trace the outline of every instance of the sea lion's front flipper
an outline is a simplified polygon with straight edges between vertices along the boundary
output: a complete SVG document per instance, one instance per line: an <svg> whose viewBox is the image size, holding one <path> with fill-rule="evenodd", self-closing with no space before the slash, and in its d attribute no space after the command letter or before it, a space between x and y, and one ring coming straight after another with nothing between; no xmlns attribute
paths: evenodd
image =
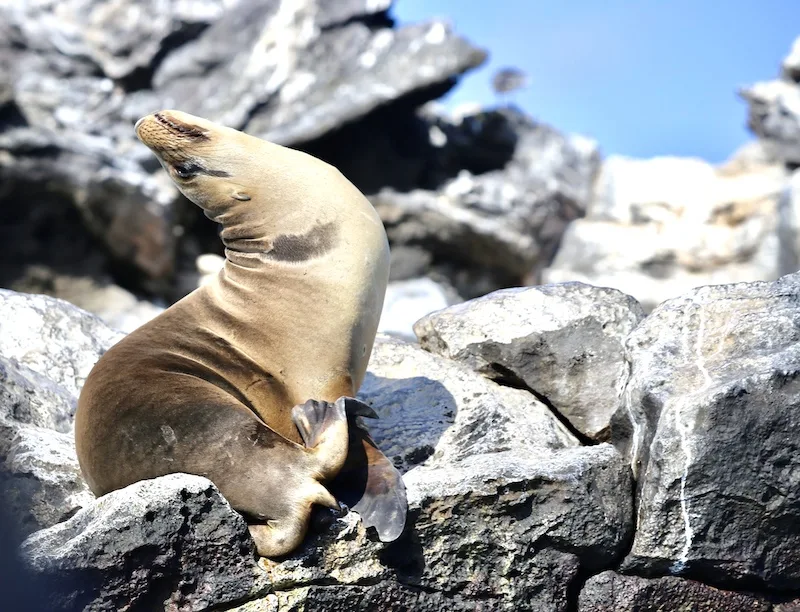
<svg viewBox="0 0 800 612"><path fill-rule="evenodd" d="M340 399L336 402L344 402L349 424L349 441L348 454L344 466L328 487L337 500L342 501L359 514L367 527L375 527L382 542L390 542L398 538L402 533L405 526L407 510L406 490L400 473L386 456L378 449L364 425L359 422L356 417L378 418L373 409L361 401L349 397Z"/></svg>

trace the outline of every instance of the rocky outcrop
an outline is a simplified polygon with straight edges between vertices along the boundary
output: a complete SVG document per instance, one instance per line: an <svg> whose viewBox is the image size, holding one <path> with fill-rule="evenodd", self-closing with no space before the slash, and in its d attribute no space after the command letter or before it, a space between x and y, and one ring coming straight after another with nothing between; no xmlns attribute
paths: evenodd
<svg viewBox="0 0 800 612"><path fill-rule="evenodd" d="M89 490L81 475L75 451L73 433L63 433L42 427L23 426L16 428L9 442L9 449L1 455L5 460L0 466L0 496L9 512L9 519L4 525L17 541L34 532L62 522L94 501L94 496Z"/></svg>
<svg viewBox="0 0 800 612"><path fill-rule="evenodd" d="M147 300L138 298L132 293L113 283L108 279L100 279L89 276L75 276L55 273L51 268L44 266L29 266L25 276L13 284L11 288L19 292L49 295L69 302L96 315L113 329L128 333L161 313L165 308Z"/></svg>
<svg viewBox="0 0 800 612"><path fill-rule="evenodd" d="M50 380L64 392L76 397L87 375L100 356L114 343L123 337L121 333L111 329L96 317L89 315L64 301L42 296L33 296L0 289L0 311L3 315L0 319L0 356ZM64 425L48 422L31 422L33 424L61 430ZM67 415L59 415L62 424Z"/></svg>
<svg viewBox="0 0 800 612"><path fill-rule="evenodd" d="M594 287L577 283L568 284L503 290L431 314L419 321L414 328L422 347L433 352L464 363L484 376L532 391L563 417L579 435L595 440L608 440L611 417L620 407L629 369L623 353L623 341L644 316L638 302L615 290Z"/></svg>
<svg viewBox="0 0 800 612"><path fill-rule="evenodd" d="M416 189L403 194L387 188L371 198L384 223L391 243L396 246L421 249L429 257L420 264L446 269L443 273L464 297L473 297L501 287L517 285L538 277L538 273L551 259L568 224L584 214L590 188L599 164L599 152L595 143L579 136L564 136L548 126L536 123L511 110L473 114L451 123L441 117L431 128L440 140L439 164L444 179L448 166L462 167L455 176L446 179L435 189ZM488 149L483 160L469 160L470 144L483 145ZM465 158L454 165L453 159Z"/></svg>
<svg viewBox="0 0 800 612"><path fill-rule="evenodd" d="M22 531L25 563L50 599L47 609L115 609L127 605L181 609L284 610L453 609L592 611L694 607L698 609L788 612L797 606L798 498L794 409L797 403L800 274L772 282L704 287L665 303L643 320L635 300L616 291L574 284L503 291L429 316L417 326L423 346L380 335L359 395L380 417L367 422L376 441L403 474L409 502L408 528L398 541L386 546L351 513L327 527L319 520L300 549L284 559L256 559L244 523L206 479L178 475L142 482L94 501L81 483L69 437L70 409L87 363L118 337L91 316L55 299L4 292L9 335L0 335L11 367L3 382L4 422L14 441L3 448L3 491ZM610 426L612 444L583 445L557 415L522 384L508 386L512 376L551 385L568 399L567 381L585 403L586 417L593 417L590 396L581 395L607 372L622 400ZM52 356L59 354L68 368L42 374ZM68 330L77 348L70 353L57 346ZM580 359L568 361L570 346L593 366L582 371ZM559 365L545 376L545 347ZM19 365L19 342L31 347ZM572 370L582 374L577 380L562 377ZM25 331L19 321L37 325Z"/></svg>
<svg viewBox="0 0 800 612"><path fill-rule="evenodd" d="M543 275L545 282L579 281L616 288L635 297L648 310L699 285L775 279L781 273L777 231L778 201L786 183L786 173L782 166L765 162L735 163L717 168L701 160L685 158L660 158L638 160L615 156L605 161L596 183L586 217L575 221L568 228L553 262Z"/></svg>
<svg viewBox="0 0 800 612"><path fill-rule="evenodd" d="M505 387L476 375L462 364L429 353L416 345L383 336L377 340L361 395L381 417L368 423L377 443L403 472L410 503L409 531L387 548L351 514L325 532L311 534L302 548L285 560L256 560L243 521L203 478L175 475L139 483L93 501L79 478L69 431L71 413L15 424L16 442L3 453L9 483L25 471L29 486L6 487L5 495L28 501L29 507L10 506L30 519L22 550L27 564L49 597L48 609L117 609L125 605L200 610L213 607L259 609L278 603L290 609L327 609L346 600L359 610L390 601L401 609L473 609L478 602L492 602L492 610L567 610L581 575L611 566L622 555L631 536L632 485L626 461L609 444L583 448L546 407L527 391ZM61 395L51 395L55 383L41 375L28 384L41 412L65 410L85 377L85 365L119 337L93 317L56 299L5 292L6 324L16 331L17 343L28 337L27 362L38 367L61 354L65 368L53 370ZM75 347L69 354L57 345L68 321ZM4 339L9 353L19 346ZM19 327L24 321L36 325L26 331ZM34 336L51 340L36 344Z"/></svg>
<svg viewBox="0 0 800 612"><path fill-rule="evenodd" d="M373 610L380 609L434 611L443 610L472 610L482 606L494 610L569 610L571 589L581 571L609 563L623 543L626 529L616 530L630 513L625 499L627 479L612 448L605 446L553 453L531 453L526 459L506 453L473 456L459 463L417 468L406 474L412 528L407 538L381 551L350 519L332 541L328 537L281 564L262 562L276 593L237 609L241 610L275 609L286 610ZM584 535L577 539L572 536L581 530Z"/></svg>
<svg viewBox="0 0 800 612"><path fill-rule="evenodd" d="M522 390L505 387L476 375L467 368L447 359L429 353L416 345L391 338L379 337L374 348L366 378L358 396L374 408L379 418L368 423L370 430L384 452L398 466L406 470L426 462L438 460L457 461L470 456L506 452L525 454L532 449L560 449L578 446L578 442L544 405L533 395Z"/></svg>
<svg viewBox="0 0 800 612"><path fill-rule="evenodd" d="M269 0L93 1L18 0L0 10L0 285L63 297L99 314L110 326L62 301L0 290L0 487L4 553L21 550L38 592L49 598L43 609L320 610L611 610L678 609L792 611L800 600L800 485L797 478L798 278L694 289L695 285L775 279L800 267L797 166L800 162L800 41L784 61L779 79L744 91L756 140L718 168L694 159L600 159L597 144L534 121L512 108L446 113L431 103L486 56L439 21L399 27L390 17L391 0ZM145 112L175 106L306 151L336 165L370 198L384 221L392 246L392 277L380 328L395 337L379 336L360 395L380 416L367 422L374 438L403 474L409 502L408 529L398 541L384 546L353 512L338 521L318 520L303 545L286 559L256 559L244 522L207 479L172 474L94 499L82 479L75 455L72 422L78 393L92 364L121 335L218 272L221 261L216 229L184 200L133 134L132 123ZM514 289L453 306L456 301L539 280L591 282Z"/></svg>
<svg viewBox="0 0 800 612"><path fill-rule="evenodd" d="M577 135L565 135L510 108L448 115L429 103L453 86L461 74L482 63L486 55L440 21L397 27L390 16L391 1L304 2L193 0L186 2L32 2L21 0L0 10L0 64L10 67L0 88L0 147L8 153L1 157L0 221L10 223L8 264L0 272L1 286L61 295L51 282L30 288L43 273L55 278L87 279L105 289L115 284L137 295L170 303L194 289L204 276L194 268L197 256L222 251L213 225L182 197L132 131L136 118L160 108L176 107L306 151L335 165L372 199L386 225L394 253L392 281L405 281L428 277L462 298L536 281L553 258L567 224L584 214L600 159L597 144ZM119 315L120 292L105 291L109 306L94 299L79 303L127 331L156 312L133 304ZM21 212L14 203L21 200L35 203ZM63 232L73 237L65 246Z"/></svg>
<svg viewBox="0 0 800 612"><path fill-rule="evenodd" d="M76 208L87 230L101 242L107 261L103 265L130 285L176 298L171 293L177 266L192 241L186 234L187 205L144 146L136 141L132 127L136 118L160 108L177 107L281 143L297 145L313 141L384 106L416 106L447 91L462 73L484 61L485 53L454 34L443 21L396 28L387 12L391 2L349 1L345 3L194 0L187 2L32 2L21 0L0 8L0 66L7 66L0 89L0 147L6 152L0 159L1 201L6 207L36 191L35 208L56 209L56 202ZM31 255L50 264L44 245Z"/></svg>
<svg viewBox="0 0 800 612"><path fill-rule="evenodd" d="M567 228L556 256L541 278L546 282L580 281L617 288L635 297L649 311L664 301L702 285L769 280L798 270L796 247L798 234L786 191L790 172L800 164L800 77L797 41L782 65L780 79L758 83L740 92L749 107L749 126L758 139L736 152L725 164L715 167L699 159L666 157L636 160L613 155L603 163L584 218L576 220Z"/></svg>
<svg viewBox="0 0 800 612"><path fill-rule="evenodd" d="M791 275L774 282L703 287L661 305L626 339L631 375L614 442L629 455L638 483L637 529L632 548L622 567L627 571L682 575L725 586L742 585L766 586L781 590L800 590L800 494L798 437L800 394L800 310L797 299L800 289L800 275Z"/></svg>

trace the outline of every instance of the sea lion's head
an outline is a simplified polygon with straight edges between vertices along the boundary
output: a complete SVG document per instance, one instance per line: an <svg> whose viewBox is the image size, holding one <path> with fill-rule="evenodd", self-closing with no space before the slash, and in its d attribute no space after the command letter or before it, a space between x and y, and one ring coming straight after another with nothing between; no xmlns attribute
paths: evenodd
<svg viewBox="0 0 800 612"><path fill-rule="evenodd" d="M274 248L276 231L292 227L292 218L301 219L295 226L311 230L330 221L329 206L364 198L334 167L305 153L275 144L199 117L175 110L164 110L139 119L135 127L138 138L151 149L181 192L204 210L207 216L223 225L222 238L228 248L253 252L260 252Z"/></svg>
<svg viewBox="0 0 800 612"><path fill-rule="evenodd" d="M143 117L136 123L135 128L138 138L151 149L178 188L186 197L205 210L210 217L215 217L236 203L249 201L253 197L254 177L258 175L257 152L262 142L243 133L195 116L175 110L165 110Z"/></svg>

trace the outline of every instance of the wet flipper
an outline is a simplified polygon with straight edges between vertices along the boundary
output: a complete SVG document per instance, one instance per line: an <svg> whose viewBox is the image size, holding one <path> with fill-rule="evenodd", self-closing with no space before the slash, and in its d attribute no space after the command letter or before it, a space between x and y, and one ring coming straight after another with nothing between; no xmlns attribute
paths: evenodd
<svg viewBox="0 0 800 612"><path fill-rule="evenodd" d="M348 421L349 444L346 462L342 469L328 486L333 495L360 515L365 525L375 527L382 542L392 542L402 534L405 526L407 509L406 491L400 474L389 459L378 449L365 426L356 417L377 418L377 415L370 406L354 398L344 397L336 401L344 403Z"/></svg>

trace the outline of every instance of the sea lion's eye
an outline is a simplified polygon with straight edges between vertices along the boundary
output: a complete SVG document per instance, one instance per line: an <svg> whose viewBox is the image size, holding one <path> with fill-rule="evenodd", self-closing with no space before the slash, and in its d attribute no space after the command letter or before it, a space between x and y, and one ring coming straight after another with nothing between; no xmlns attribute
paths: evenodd
<svg viewBox="0 0 800 612"><path fill-rule="evenodd" d="M186 180L197 175L202 169L199 165L191 161L187 161L173 164L173 169L175 174L178 178Z"/></svg>

